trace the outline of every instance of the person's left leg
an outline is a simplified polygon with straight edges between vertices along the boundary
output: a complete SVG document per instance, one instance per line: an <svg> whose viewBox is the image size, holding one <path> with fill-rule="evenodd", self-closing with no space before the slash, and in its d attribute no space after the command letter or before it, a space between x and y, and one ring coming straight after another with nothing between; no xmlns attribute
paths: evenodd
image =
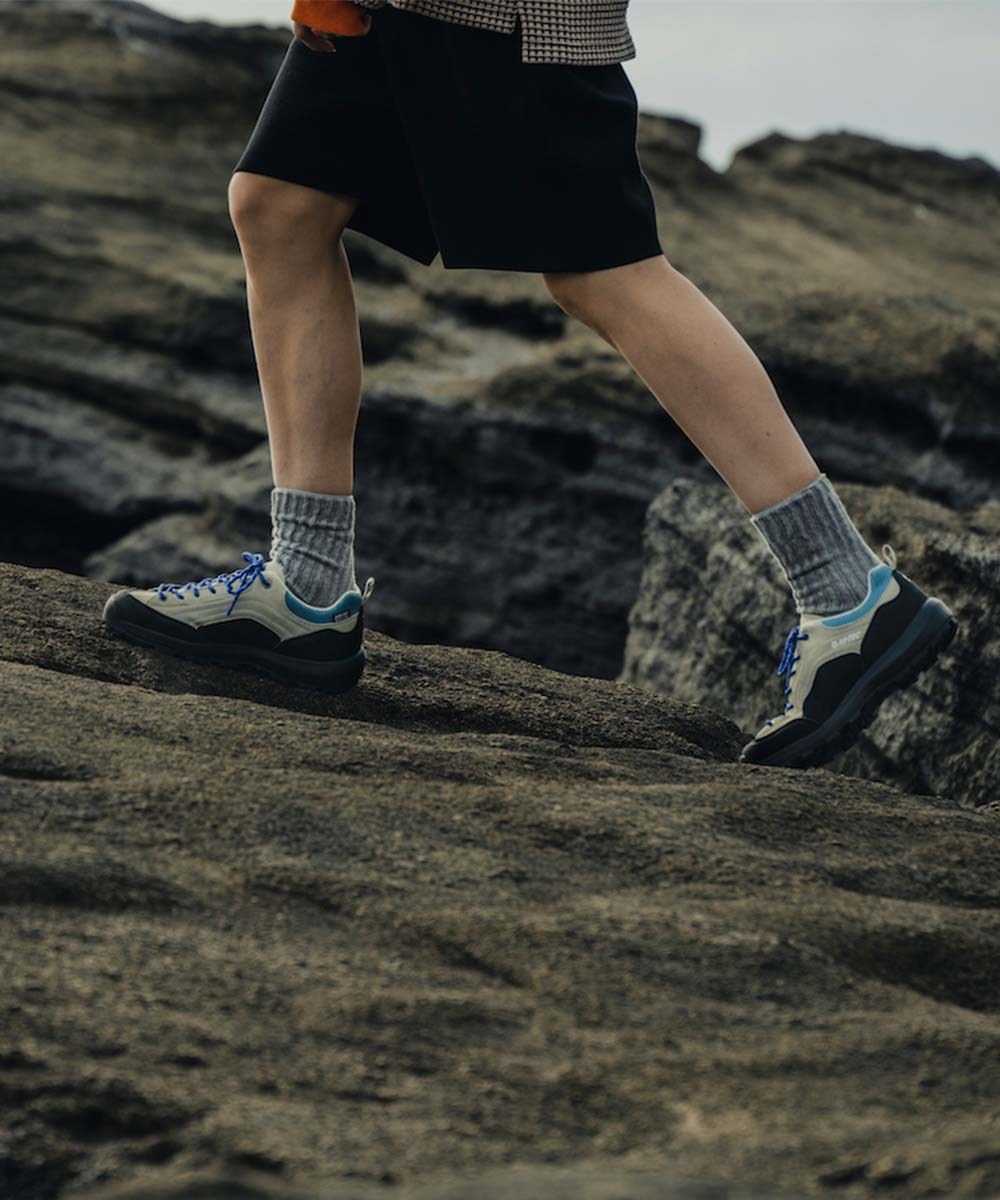
<svg viewBox="0 0 1000 1200"><path fill-rule="evenodd" d="M879 702L930 664L954 633L956 626L945 606L928 598L896 569L894 555L884 564L863 540L827 477L821 472L796 431L760 361L727 319L695 285L661 255L607 270L542 275L547 288L560 307L596 331L625 358L661 404L739 498L789 581L800 619L789 638L780 670L786 677L786 712L767 723L744 752L745 759L784 765L815 765L851 743L874 715Z"/></svg>
<svg viewBox="0 0 1000 1200"><path fill-rule="evenodd" d="M845 610L865 598L869 570L880 562L863 540L795 429L759 359L726 318L691 281L660 255L606 271L543 276L549 290L561 307L594 329L626 359L662 405L740 499L786 573L800 611L829 614Z"/></svg>
<svg viewBox="0 0 1000 1200"><path fill-rule="evenodd" d="M592 328L621 353L658 400L752 514L776 503L815 480L821 473L782 406L765 369L745 341L707 297L662 255L608 270L542 276L552 296L564 310Z"/></svg>

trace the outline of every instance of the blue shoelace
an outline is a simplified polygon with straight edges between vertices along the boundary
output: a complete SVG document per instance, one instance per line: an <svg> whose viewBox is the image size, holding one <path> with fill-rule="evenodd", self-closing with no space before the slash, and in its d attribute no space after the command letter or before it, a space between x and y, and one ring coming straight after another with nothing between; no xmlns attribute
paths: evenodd
<svg viewBox="0 0 1000 1200"><path fill-rule="evenodd" d="M786 700L784 711L785 715L794 706L788 700L791 690L791 679L795 672L794 665L801 658L797 651L797 643L801 640L808 640L809 634L800 632L800 628L797 624L790 632L786 640L776 675L785 676L785 684L784 693ZM766 726L774 724L774 719L769 718L765 722Z"/></svg>
<svg viewBox="0 0 1000 1200"><path fill-rule="evenodd" d="M188 590L197 598L202 588L215 595L217 585L224 585L227 591L233 598L225 614L230 615L239 597L259 579L264 586L268 588L272 585L263 574L265 560L264 556L257 553L243 552L242 557L247 564L244 568L197 582L192 581L183 584L161 583L156 589L157 597L162 601L167 601L167 592L182 600L187 598L183 593Z"/></svg>

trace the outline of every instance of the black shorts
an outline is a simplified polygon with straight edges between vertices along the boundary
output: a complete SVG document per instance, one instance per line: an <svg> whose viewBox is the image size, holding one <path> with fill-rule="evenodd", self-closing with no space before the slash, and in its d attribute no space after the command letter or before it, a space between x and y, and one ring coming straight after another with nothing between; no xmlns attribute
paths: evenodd
<svg viewBox="0 0 1000 1200"><path fill-rule="evenodd" d="M361 199L347 226L428 265L440 251L444 268L488 268L532 272L573 272L604 269L661 254L653 197L636 155L638 100L622 65L522 64L520 23L512 34L463 26L389 5L373 11L368 34L335 38L336 54L313 51L293 37L242 157L235 168Z"/></svg>

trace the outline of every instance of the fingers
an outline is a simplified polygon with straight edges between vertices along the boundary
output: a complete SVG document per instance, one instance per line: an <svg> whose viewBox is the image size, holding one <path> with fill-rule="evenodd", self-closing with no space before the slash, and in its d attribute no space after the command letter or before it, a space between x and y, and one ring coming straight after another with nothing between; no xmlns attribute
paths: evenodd
<svg viewBox="0 0 1000 1200"><path fill-rule="evenodd" d="M311 50L323 53L335 53L336 49L332 40L326 35L297 22L293 22L293 32L295 37L306 45Z"/></svg>

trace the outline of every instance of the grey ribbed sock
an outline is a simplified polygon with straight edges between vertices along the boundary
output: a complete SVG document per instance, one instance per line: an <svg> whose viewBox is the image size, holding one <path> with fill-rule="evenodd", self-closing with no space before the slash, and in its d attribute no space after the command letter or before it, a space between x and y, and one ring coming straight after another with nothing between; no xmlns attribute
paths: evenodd
<svg viewBox="0 0 1000 1200"><path fill-rule="evenodd" d="M272 537L270 557L279 563L291 592L306 604L318 607L330 606L348 589L357 588L354 559L355 504L353 495L324 494L276 486L271 494Z"/></svg>
<svg viewBox="0 0 1000 1200"><path fill-rule="evenodd" d="M830 615L852 609L867 596L869 570L882 561L863 540L826 475L822 473L818 479L779 503L751 516L751 520L781 567L790 585L798 612Z"/></svg>

